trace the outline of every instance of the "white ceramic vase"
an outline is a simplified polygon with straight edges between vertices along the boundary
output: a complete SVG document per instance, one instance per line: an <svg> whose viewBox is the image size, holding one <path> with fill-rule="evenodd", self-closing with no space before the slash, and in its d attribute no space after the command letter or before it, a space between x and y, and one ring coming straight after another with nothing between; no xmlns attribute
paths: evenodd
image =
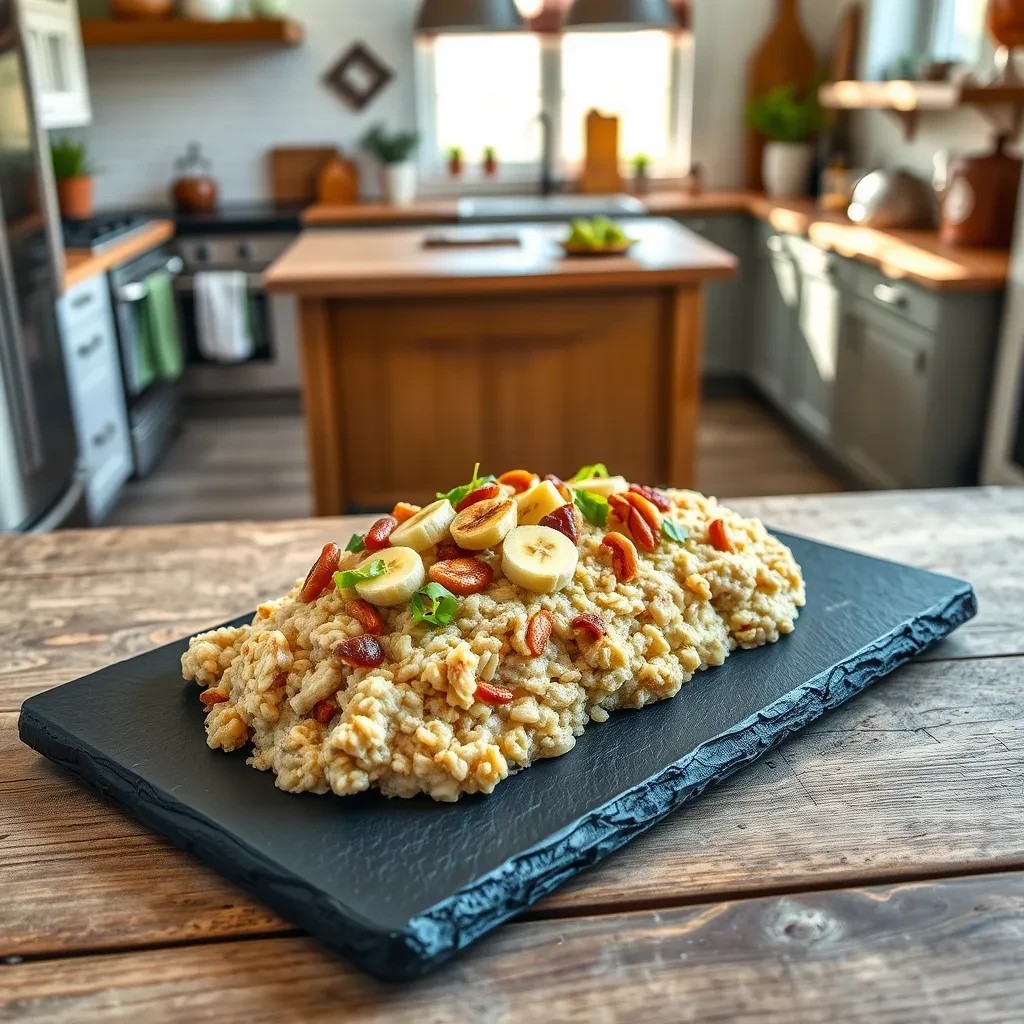
<svg viewBox="0 0 1024 1024"><path fill-rule="evenodd" d="M405 161L400 163L384 164L381 168L381 189L385 202L398 206L411 206L415 199L417 184L417 167L413 161Z"/></svg>
<svg viewBox="0 0 1024 1024"><path fill-rule="evenodd" d="M181 0L181 12L183 17L190 19L209 21L224 21L233 17L236 5L235 0Z"/></svg>
<svg viewBox="0 0 1024 1024"><path fill-rule="evenodd" d="M770 141L765 144L763 156L762 175L765 192L770 198L781 198L802 196L806 194L815 152L813 143L807 142L797 143Z"/></svg>

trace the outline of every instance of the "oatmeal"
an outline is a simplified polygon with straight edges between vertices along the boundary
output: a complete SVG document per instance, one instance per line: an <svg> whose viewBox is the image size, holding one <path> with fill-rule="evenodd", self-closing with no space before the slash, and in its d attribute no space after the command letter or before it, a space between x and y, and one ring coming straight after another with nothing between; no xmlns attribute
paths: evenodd
<svg viewBox="0 0 1024 1024"><path fill-rule="evenodd" d="M745 519L699 493L632 485L594 465L568 483L515 469L496 479L477 477L422 509L402 503L344 550L328 544L308 575L280 599L261 604L250 626L222 628L194 637L182 659L183 676L203 687L208 745L226 751L251 746L250 765L274 772L279 789L348 795L375 787L390 796L426 795L451 802L465 793L488 793L511 773L541 758L567 754L588 724L606 722L610 712L673 697L698 671L722 664L732 651L774 642L791 631L805 595L801 572L790 551L756 520Z"/></svg>

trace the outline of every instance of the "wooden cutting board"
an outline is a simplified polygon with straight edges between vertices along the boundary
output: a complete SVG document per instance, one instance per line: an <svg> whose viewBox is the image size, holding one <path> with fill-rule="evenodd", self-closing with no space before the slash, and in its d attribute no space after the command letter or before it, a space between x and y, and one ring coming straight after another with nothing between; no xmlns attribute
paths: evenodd
<svg viewBox="0 0 1024 1024"><path fill-rule="evenodd" d="M335 146L309 146L305 147L274 147L269 150L269 155L272 197L276 202L291 203L316 200L318 175L324 164L339 153Z"/></svg>
<svg viewBox="0 0 1024 1024"><path fill-rule="evenodd" d="M621 192L623 186L619 165L619 117L602 115L596 110L591 110L587 115L585 123L585 161L579 185L580 192L591 194L609 194Z"/></svg>
<svg viewBox="0 0 1024 1024"><path fill-rule="evenodd" d="M776 16L764 39L748 62L747 101L782 85L793 83L802 88L812 87L818 72L818 59L800 21L798 0L776 0ZM752 128L747 127L747 185L759 191L762 187L761 166L764 138Z"/></svg>
<svg viewBox="0 0 1024 1024"><path fill-rule="evenodd" d="M848 3L841 16L836 35L830 67L830 78L832 82L850 80L856 78L856 66L863 21L863 6L860 0Z"/></svg>

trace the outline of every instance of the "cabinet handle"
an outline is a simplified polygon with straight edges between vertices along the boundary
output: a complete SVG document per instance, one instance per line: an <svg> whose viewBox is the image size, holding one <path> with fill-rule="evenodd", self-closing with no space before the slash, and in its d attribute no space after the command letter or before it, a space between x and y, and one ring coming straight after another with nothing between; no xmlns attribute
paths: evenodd
<svg viewBox="0 0 1024 1024"><path fill-rule="evenodd" d="M90 341L79 346L76 351L79 358L85 358L98 349L103 344L103 335L97 334Z"/></svg>
<svg viewBox="0 0 1024 1024"><path fill-rule="evenodd" d="M782 238L776 234L768 237L766 244L767 249L773 253L779 254L784 252L784 244Z"/></svg>
<svg viewBox="0 0 1024 1024"><path fill-rule="evenodd" d="M81 294L71 299L70 302L72 308L80 309L92 303L93 299L92 293L86 292L88 293Z"/></svg>
<svg viewBox="0 0 1024 1024"><path fill-rule="evenodd" d="M923 351L919 351L916 355L914 364L915 370L918 374L922 374L926 372L928 363L928 359L927 354Z"/></svg>
<svg viewBox="0 0 1024 1024"><path fill-rule="evenodd" d="M92 442L95 447L103 447L107 442L113 438L116 433L116 424L112 422L108 422L102 430L93 436Z"/></svg>
<svg viewBox="0 0 1024 1024"><path fill-rule="evenodd" d="M904 307L907 303L907 295L903 290L897 287L881 283L873 288L873 296L879 301L885 304L897 307Z"/></svg>

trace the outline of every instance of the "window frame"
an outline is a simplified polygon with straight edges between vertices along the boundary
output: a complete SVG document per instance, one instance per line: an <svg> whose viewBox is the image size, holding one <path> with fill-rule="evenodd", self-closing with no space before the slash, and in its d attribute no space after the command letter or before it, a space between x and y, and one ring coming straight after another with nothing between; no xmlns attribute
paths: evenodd
<svg viewBox="0 0 1024 1024"><path fill-rule="evenodd" d="M690 167L692 156L694 62L693 33L675 31L672 35L670 92L670 137L668 158L650 169L652 180L676 180ZM431 40L416 39L414 59L417 126L421 140L417 160L423 191L440 191L446 184L450 189L452 181L447 172L447 162L438 142L435 91L436 52ZM559 149L562 136L562 66L561 35L540 35L541 55L541 109L549 114L555 147L554 173L557 180L572 179L581 171L580 163L566 162ZM503 191L510 185L536 182L540 172L540 161L511 163L503 160L499 149L500 176L487 179L478 170L481 154L465 154L466 169L459 181L460 190L467 192ZM622 154L620 163L624 177L629 178L629 154ZM537 131L541 130L538 118Z"/></svg>

